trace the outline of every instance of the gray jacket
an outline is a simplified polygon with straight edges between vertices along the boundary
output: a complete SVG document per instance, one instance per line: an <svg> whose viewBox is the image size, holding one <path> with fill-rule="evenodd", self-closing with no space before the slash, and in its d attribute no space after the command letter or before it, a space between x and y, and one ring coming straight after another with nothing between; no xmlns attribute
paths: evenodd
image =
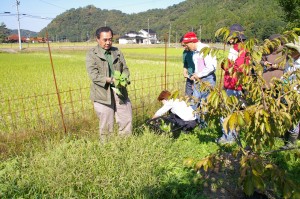
<svg viewBox="0 0 300 199"><path fill-rule="evenodd" d="M108 62L105 57L104 53L99 49L102 48L98 45L88 51L86 57L86 67L89 77L91 80L91 87L90 96L92 101L108 105L111 104L111 99L112 93L111 84L106 82L106 78L109 77L109 66ZM114 70L119 71L124 74L129 78L130 73L123 55L119 49L115 47L111 47L110 51L112 56ZM120 103L124 103L128 99L128 95L126 87L122 87L120 90L123 96L119 96L120 100Z"/></svg>

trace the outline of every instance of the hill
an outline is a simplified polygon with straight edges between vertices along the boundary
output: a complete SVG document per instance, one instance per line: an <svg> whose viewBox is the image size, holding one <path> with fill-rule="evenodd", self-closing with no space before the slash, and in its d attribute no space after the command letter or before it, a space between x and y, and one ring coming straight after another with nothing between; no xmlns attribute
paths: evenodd
<svg viewBox="0 0 300 199"><path fill-rule="evenodd" d="M21 29L20 32L21 30L21 35L23 36L30 37L34 37L38 36L38 33L33 31ZM12 29L14 30L9 30L10 32L10 34L18 34L18 30L16 29Z"/></svg>
<svg viewBox="0 0 300 199"><path fill-rule="evenodd" d="M185 32L192 31L197 32L198 36L206 40L215 40L214 34L217 29L221 27L228 26L235 23L241 23L246 29L245 34L249 37L255 37L259 39L264 39L274 33L282 32L286 24L283 18L283 11L277 1L271 0L209 0L186 0L186 1L176 4L165 9L153 9L135 14L126 14L116 10L109 10L98 8L92 5L81 8L68 10L55 18L49 25L40 32L40 36L44 36L47 29L51 40L59 40L66 39L70 41L85 41L94 38L94 33L97 28L106 25L111 27L114 31L115 35L124 35L124 33L131 31L138 31L141 29L148 28L148 22L151 29L157 32L159 40L163 40L166 34L171 33L171 42L178 40Z"/></svg>

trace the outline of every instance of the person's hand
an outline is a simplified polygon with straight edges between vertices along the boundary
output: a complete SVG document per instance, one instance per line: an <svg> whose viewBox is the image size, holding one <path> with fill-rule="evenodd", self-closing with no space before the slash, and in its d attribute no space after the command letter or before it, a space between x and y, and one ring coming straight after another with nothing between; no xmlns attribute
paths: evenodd
<svg viewBox="0 0 300 199"><path fill-rule="evenodd" d="M108 84L113 84L115 79L112 77L108 77L107 76L106 81Z"/></svg>
<svg viewBox="0 0 300 199"><path fill-rule="evenodd" d="M272 66L272 63L267 61L266 62L265 60L264 65L268 67Z"/></svg>
<svg viewBox="0 0 300 199"><path fill-rule="evenodd" d="M189 78L188 74L184 74L184 78Z"/></svg>
<svg viewBox="0 0 300 199"><path fill-rule="evenodd" d="M190 79L193 80L199 80L199 77L195 74L193 74Z"/></svg>

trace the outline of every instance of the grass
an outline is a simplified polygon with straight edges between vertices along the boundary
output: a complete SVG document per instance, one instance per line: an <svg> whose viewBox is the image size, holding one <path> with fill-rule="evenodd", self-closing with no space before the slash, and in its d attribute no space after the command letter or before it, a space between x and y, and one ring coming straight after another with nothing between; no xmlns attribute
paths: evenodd
<svg viewBox="0 0 300 199"><path fill-rule="evenodd" d="M206 198L202 194L202 185L203 181L191 170L184 167L183 164L184 159L188 157L195 158L201 158L218 149L217 145L212 143L200 141L197 134L189 135L183 134L179 139L175 140L166 135L157 135L145 129L143 135L137 135L126 138L114 137L107 143L101 145L98 141L96 131L85 134L70 135L60 136L56 135L44 142L44 148L31 149L31 153L15 156L0 163L1 172L0 175L0 197L3 198Z"/></svg>
<svg viewBox="0 0 300 199"><path fill-rule="evenodd" d="M221 192L208 195L210 189L216 190L221 188L226 179L218 179L211 186L207 187L207 180L192 169L185 167L183 163L186 158L198 160L221 149L214 141L219 135L219 129L213 125L203 130L196 129L194 133L180 135L179 139L174 139L166 135L158 135L142 127L139 128L139 133L127 138L113 137L108 143L101 145L98 141L98 134L97 119L91 116L92 112L85 112L89 117L82 118L75 114L73 120L67 120L69 129L67 134L51 129L37 130L35 124L29 124L31 130L25 129L21 132L13 131L9 134L1 134L0 141L0 198L162 198L211 198ZM0 88L1 92L0 99L25 97L34 93L42 95L49 92L54 92L53 79L47 51L24 51L14 54L0 53ZM146 91L144 90L157 82L150 76L164 73L164 48L150 49L136 49L132 47L122 49L132 74L133 79L137 80L131 86L132 91L136 90L138 96L133 96L135 105L142 104L146 114L151 115L153 108L155 92L160 92L154 87ZM62 95L63 101L68 102L69 91L90 86L85 69L85 50L62 50L58 48L53 51L53 59L60 91L68 91ZM46 101L50 100L57 109L56 95L49 97L35 97L38 99L32 101L28 98L20 99L20 104L16 103L9 109L14 110L20 109L24 110L39 109L43 115L41 107L36 105L37 101L42 106L47 105ZM167 66L168 73L182 73L181 56L182 48L168 50L168 59ZM288 162L285 155L273 159L281 164L293 178L299 179L299 160L295 158ZM32 110L32 114L13 116L24 120L23 125L28 123L26 119L34 118L37 113ZM7 101L3 101L0 108L2 113L8 109ZM38 117L37 124L49 123L42 118ZM52 112L54 120L59 121L59 114ZM72 107L64 105L64 111L68 112ZM233 148L229 147L225 150L230 152ZM82 94L88 96L88 90ZM77 104L74 108L82 106ZM237 173L234 169L231 173ZM137 113L142 110L136 109ZM81 108L76 111L81 112Z"/></svg>

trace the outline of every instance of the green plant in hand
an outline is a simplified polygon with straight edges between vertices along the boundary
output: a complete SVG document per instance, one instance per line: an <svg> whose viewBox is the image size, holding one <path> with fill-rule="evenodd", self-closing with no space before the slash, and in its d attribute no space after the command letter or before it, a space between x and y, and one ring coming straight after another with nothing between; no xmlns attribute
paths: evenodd
<svg viewBox="0 0 300 199"><path fill-rule="evenodd" d="M114 74L114 83L115 87L112 88L116 93L117 94L122 96L122 92L121 94L120 89L122 87L126 87L128 84L129 79L128 78L126 75L120 73L122 72L118 71L115 71Z"/></svg>

